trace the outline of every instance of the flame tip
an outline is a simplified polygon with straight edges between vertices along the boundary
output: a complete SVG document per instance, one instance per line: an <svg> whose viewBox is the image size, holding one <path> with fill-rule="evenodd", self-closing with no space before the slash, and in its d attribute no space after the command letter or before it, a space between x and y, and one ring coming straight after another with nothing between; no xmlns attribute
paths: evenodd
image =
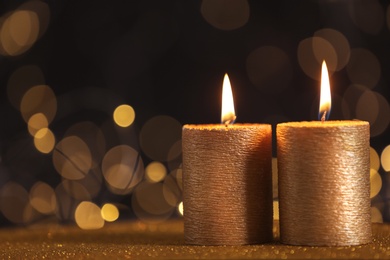
<svg viewBox="0 0 390 260"><path fill-rule="evenodd" d="M222 104L221 119L221 123L226 125L231 124L233 124L236 118L235 113L234 105L233 96L232 90L229 78L227 73L225 73L224 80L223 79L222 98Z"/></svg>
<svg viewBox="0 0 390 260"><path fill-rule="evenodd" d="M320 101L319 112L318 116L319 120L324 121L328 119L330 114L331 106L331 95L329 79L329 75L327 67L325 60L323 60L321 72L321 80Z"/></svg>

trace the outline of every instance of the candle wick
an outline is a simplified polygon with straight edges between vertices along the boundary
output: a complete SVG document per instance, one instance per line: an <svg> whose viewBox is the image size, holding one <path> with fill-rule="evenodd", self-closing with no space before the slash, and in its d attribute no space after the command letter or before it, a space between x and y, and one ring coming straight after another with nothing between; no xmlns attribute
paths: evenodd
<svg viewBox="0 0 390 260"><path fill-rule="evenodd" d="M227 128L229 124L233 124L236 118L237 117L233 115L231 119L228 119L223 122L224 123Z"/></svg>
<svg viewBox="0 0 390 260"><path fill-rule="evenodd" d="M227 128L228 126L228 125L232 123L233 120L226 120L224 123Z"/></svg>
<svg viewBox="0 0 390 260"><path fill-rule="evenodd" d="M321 118L321 122L324 122L326 117L327 111L325 110Z"/></svg>

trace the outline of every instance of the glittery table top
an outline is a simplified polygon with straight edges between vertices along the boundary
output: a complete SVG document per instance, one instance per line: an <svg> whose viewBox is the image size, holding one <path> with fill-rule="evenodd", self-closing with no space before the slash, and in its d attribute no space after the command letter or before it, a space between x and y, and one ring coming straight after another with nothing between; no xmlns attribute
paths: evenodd
<svg viewBox="0 0 390 260"><path fill-rule="evenodd" d="M293 258L298 259L313 258L332 259L347 259L360 258L365 259L382 258L390 258L390 224L373 224L373 230L374 238L373 243L367 245L346 247L315 247L289 246L278 243L278 223L275 223L274 232L275 242L270 244L241 246L190 246L184 244L183 222L179 220L173 220L157 225L144 224L140 222L118 222L110 224L99 230L82 230L75 226L46 225L24 228L8 228L0 230L0 259L10 258L15 259L61 259L65 258L88 259L97 259L111 257L115 259L139 258L178 259L217 259L221 258L234 259L286 259Z"/></svg>

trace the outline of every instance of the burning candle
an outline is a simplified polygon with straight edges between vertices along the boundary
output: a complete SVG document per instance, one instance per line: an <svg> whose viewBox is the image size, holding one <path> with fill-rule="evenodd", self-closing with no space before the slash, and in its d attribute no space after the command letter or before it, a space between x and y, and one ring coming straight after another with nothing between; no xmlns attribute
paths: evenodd
<svg viewBox="0 0 390 260"><path fill-rule="evenodd" d="M369 141L370 135L368 122L355 120L351 121L325 121L329 116L331 105L331 99L329 77L325 62L322 63L321 93L319 115L320 121L282 123L277 125L277 149L279 184L279 194L280 238L282 243L296 245L325 246L341 246L365 244L372 241L370 207L370 188Z"/></svg>
<svg viewBox="0 0 390 260"><path fill-rule="evenodd" d="M221 120L223 124L207 125L184 125L182 135L183 161L183 190L184 228L185 242L189 244L206 245L233 245L252 244L268 242L272 240L273 213L272 204L272 178L271 167L272 147L271 138L272 134L271 125L263 124L233 124L236 118L234 110L233 97L229 79L226 73L224 78Z"/></svg>

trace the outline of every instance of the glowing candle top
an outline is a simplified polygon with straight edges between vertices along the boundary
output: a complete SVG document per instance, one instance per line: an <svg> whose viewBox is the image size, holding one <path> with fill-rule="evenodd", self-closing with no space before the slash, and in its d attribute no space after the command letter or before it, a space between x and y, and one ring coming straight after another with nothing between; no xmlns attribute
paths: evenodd
<svg viewBox="0 0 390 260"><path fill-rule="evenodd" d="M330 89L329 76L327 66L325 61L324 60L322 64L321 77L321 89L320 96L319 117L320 121L324 121L329 118L331 107L331 93Z"/></svg>
<svg viewBox="0 0 390 260"><path fill-rule="evenodd" d="M221 119L221 123L226 125L231 124L233 124L236 118L234 106L233 97L230 81L228 76L226 72L223 82L222 97L222 102Z"/></svg>

